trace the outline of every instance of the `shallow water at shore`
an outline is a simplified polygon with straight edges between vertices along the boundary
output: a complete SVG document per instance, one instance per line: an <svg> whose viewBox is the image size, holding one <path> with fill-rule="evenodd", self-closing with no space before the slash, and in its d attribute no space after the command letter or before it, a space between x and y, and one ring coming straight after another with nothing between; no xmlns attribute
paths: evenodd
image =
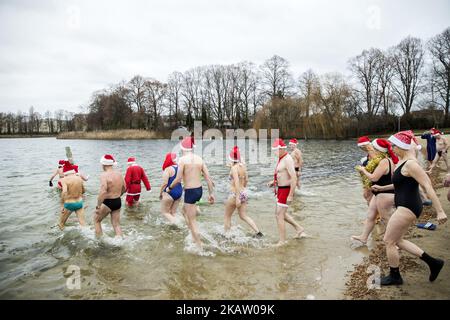
<svg viewBox="0 0 450 320"><path fill-rule="evenodd" d="M205 246L204 252L196 252L182 217L176 227L166 225L160 214L157 195L161 179L161 165L165 153L170 151L174 143L167 140L124 141L62 140L44 138L0 140L0 173L0 196L2 208L0 215L0 298L65 299L99 299L116 298L159 299L305 299L309 294L318 299L341 298L344 290L345 275L366 251L351 249L349 236L360 231L366 208L361 193L361 186L354 167L361 155L352 141L302 141L300 146L304 153L305 163L302 188L289 210L311 237L298 240L292 238L285 247L274 248L278 236L274 214L275 204L273 192L264 185L271 177L275 161L249 167L250 184L248 212L266 236L261 239L253 238L250 228L234 216L232 232L226 236L223 231L223 200L227 197L228 169L223 165L209 165L217 187L217 203L213 205L202 204L198 219ZM120 171L125 172L127 157L133 155L146 170L155 191L143 194L141 206L134 210L123 209L121 223L126 236L124 240L115 240L109 220L104 220L105 237L99 241L95 238L91 221L99 185L98 179L101 169L98 161L103 153L113 153L118 160ZM87 184L86 217L90 225L84 229L79 228L73 215L69 220L68 227L62 232L55 227L58 218L59 194L55 189L48 188L47 182L59 158L64 158L64 146L71 146L75 159L82 172L91 175ZM69 290L66 285L66 270L73 264L81 269L81 289ZM288 234L291 239L295 232L288 225Z"/></svg>

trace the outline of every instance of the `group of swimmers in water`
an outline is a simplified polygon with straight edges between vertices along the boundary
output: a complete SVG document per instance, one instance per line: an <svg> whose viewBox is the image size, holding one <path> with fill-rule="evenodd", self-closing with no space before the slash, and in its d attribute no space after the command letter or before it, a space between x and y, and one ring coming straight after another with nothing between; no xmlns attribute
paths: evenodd
<svg viewBox="0 0 450 320"><path fill-rule="evenodd" d="M428 174L436 167L438 160L442 157L445 161L448 171L447 157L448 143L440 131L433 128L421 136L428 141L428 158L430 166L428 170L423 169L418 159L421 146L411 130L399 132L391 136L388 140L379 138L372 141L366 136L358 138L358 145L367 155L356 168L360 173L363 180L364 190L364 196L368 203L368 212L362 234L350 238L365 245L376 223L377 215L386 225L384 240L390 270L389 274L381 278L381 285L399 285L403 283L399 268L399 249L404 250L420 258L429 266L430 272L429 281L434 281L437 277L444 264L443 260L431 256L412 242L404 239L405 235L409 228L421 214L424 205L433 205L437 215L437 221L441 224L447 222L447 217L435 192ZM437 154L429 154L430 146L432 142L437 142Z"/></svg>
<svg viewBox="0 0 450 320"><path fill-rule="evenodd" d="M437 153L429 155L430 167L426 172L418 162L420 147L412 131L401 131L391 136L388 140L379 138L372 141L367 137L360 137L357 144L367 155L356 168L363 178L364 196L368 204L368 215L361 235L353 236L352 240L365 244L376 223L377 216L387 224L384 239L390 270L389 274L381 279L381 285L398 285L403 283L399 270L399 248L425 260L430 269L429 281L435 281L445 261L430 256L416 245L403 238L408 229L420 215L424 204L432 204L437 214L438 223L445 223L447 218L427 174L437 165L438 160L442 158L447 162L446 156L449 145L440 132L434 128L421 136L431 144L435 139ZM159 198L161 202L161 213L169 223L175 223L178 206L184 193L182 212L195 244L201 249L202 243L196 220L198 209L197 205L203 194L201 177L205 178L208 188L208 202L213 205L215 201L213 180L203 159L192 151L195 146L193 137L189 136L180 141L181 157L177 158L176 153L167 153L162 168L162 184L159 190ZM142 182L149 192L151 187L144 169L136 163L136 159L132 157L128 159L128 166L125 178L113 168L117 163L112 155L106 154L100 160L103 170L100 179L100 186L94 218L96 236L102 236L102 220L110 214L113 228L117 237L123 236L120 226L121 195L126 194L126 206L133 207L139 203ZM289 204L293 201L296 188L300 188L300 181L303 164L302 154L295 138L289 141L290 152L282 139L276 139L271 147L278 159L272 180L267 183L268 187L273 188L276 199L275 213L279 234L278 246L286 243L286 222L295 228L295 238L305 237L304 228L297 223L288 212ZM230 193L225 202L224 227L227 232L231 226L231 216L237 211L240 218L248 224L254 232L254 237L263 237L262 233L252 218L247 215L247 196L248 175L246 166L241 158L239 147L235 146L229 153L230 169L229 173ZM88 178L78 173L78 167L69 161L60 161L58 171L51 177L50 184L56 175L61 176L58 185L61 190L62 208L59 226L62 230L70 214L75 211L81 226L85 225L83 203L84 181Z"/></svg>
<svg viewBox="0 0 450 320"><path fill-rule="evenodd" d="M182 155L178 160L176 153L167 153L162 168L162 184L159 190L159 197L161 204L161 212L168 222L174 224L176 220L176 213L184 192L184 200L182 212L195 244L201 249L202 244L196 220L199 209L197 205L203 194L203 190L201 177L205 178L208 188L208 201L211 205L215 202L214 183L210 175L206 164L202 158L193 152L195 146L193 137L187 136L179 143ZM113 168L118 164L112 155L106 154L100 160L103 170L100 179L100 190L98 195L94 218L95 230L97 237L102 235L101 221L110 213L113 228L117 237L123 236L120 226L121 195L126 194L126 205L131 208L138 205L141 192L141 182L149 192L151 187L144 169L136 163L136 158L130 157L127 162L128 166L124 179L119 172ZM276 139L272 146L278 160L273 179L266 184L273 189L277 199L276 212L276 217L279 233L278 246L286 243L286 222L296 229L295 238L300 238L306 235L303 228L288 214L287 210L294 197L295 189L300 187L301 170L303 165L302 153L298 148L298 142L295 138L289 141L290 154L283 139ZM264 236L252 218L248 216L247 211L248 195L246 190L248 183L248 175L246 166L242 158L238 147L234 146L229 154L230 168L229 176L230 192L225 202L224 227L225 233L231 229L231 218L234 212L238 213L240 218L250 226L257 238ZM53 186L52 180L59 174L58 186L61 190L62 206L60 220L58 226L63 229L68 218L73 211L77 215L80 225L85 226L83 199L84 188L83 183L88 178L78 172L78 167L68 160L60 160L58 168L50 180L49 185Z"/></svg>

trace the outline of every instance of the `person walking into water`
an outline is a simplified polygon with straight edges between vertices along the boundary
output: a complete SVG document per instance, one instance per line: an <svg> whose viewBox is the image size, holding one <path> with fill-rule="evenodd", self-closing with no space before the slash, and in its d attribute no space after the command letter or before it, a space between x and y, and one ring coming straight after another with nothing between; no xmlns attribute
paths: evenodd
<svg viewBox="0 0 450 320"><path fill-rule="evenodd" d="M182 155L178 162L178 171L175 179L174 179L166 190L169 194L182 180L184 185L184 200L183 213L187 224L191 232L194 241L201 250L202 244L196 220L197 209L196 204L201 198L203 192L201 180L202 173L207 182L209 195L208 200L210 204L214 204L215 198L213 193L214 187L206 165L201 157L193 153L193 148L195 147L194 138L189 136L183 139L180 144Z"/></svg>
<svg viewBox="0 0 450 320"><path fill-rule="evenodd" d="M159 198L161 201L161 213L170 223L174 224L176 221L176 212L180 202L183 190L181 183L179 183L172 188L168 193L167 187L173 182L177 175L178 170L178 166L176 162L177 155L174 153L167 153L162 168L163 172L162 179L163 180L162 185L160 189L160 193Z"/></svg>
<svg viewBox="0 0 450 320"><path fill-rule="evenodd" d="M147 191L151 191L151 187L148 178L144 169L136 163L136 157L130 157L127 161L128 167L125 176L126 198L126 205L129 207L138 206L141 193L141 181L145 186Z"/></svg>
<svg viewBox="0 0 450 320"><path fill-rule="evenodd" d="M64 178L63 168L65 163L65 160L59 160L57 169L55 171L51 177L50 176L49 185L51 187L53 187L53 180L57 175L60 179ZM61 189L61 185L59 179L57 185L58 189Z"/></svg>
<svg viewBox="0 0 450 320"><path fill-rule="evenodd" d="M294 138L289 141L289 147L291 151L291 153L290 154L294 162L294 165L297 176L297 188L300 188L300 183L301 183L300 179L302 171L303 164L303 160L302 153L298 147L298 143L297 139Z"/></svg>
<svg viewBox="0 0 450 320"><path fill-rule="evenodd" d="M393 152L390 143L384 139L374 139L372 144L377 153L375 156L382 156L383 158L378 165L373 173L367 171L364 166L358 166L357 170L366 176L372 183L371 190L373 195L370 201L368 210L367 219L365 220L363 232L360 236L351 236L351 240L356 240L365 245L376 223L377 215L379 214L386 224L393 212L394 202L394 188L392 182L392 173L395 165L398 161L398 159Z"/></svg>
<svg viewBox="0 0 450 320"><path fill-rule="evenodd" d="M100 161L102 166L103 172L100 176L100 189L97 201L94 220L96 237L99 237L103 235L101 224L102 220L109 214L111 214L111 222L115 232L116 237L122 237L122 232L120 226L120 221L121 197L125 192L126 189L122 175L113 168L117 163L112 155L107 154L102 157Z"/></svg>
<svg viewBox="0 0 450 320"><path fill-rule="evenodd" d="M231 225L231 218L236 209L237 210L240 218L248 224L254 231L256 237L262 237L263 235L252 219L247 214L247 208L248 196L246 190L248 182L248 176L246 167L244 163L242 163L239 148L234 146L229 155L229 159L232 163L229 175L230 187L230 193L228 198L225 202L224 228L225 232L229 232Z"/></svg>
<svg viewBox="0 0 450 320"><path fill-rule="evenodd" d="M274 191L277 198L276 208L275 212L279 233L279 240L278 245L283 245L286 241L286 229L285 222L287 222L295 228L296 232L295 239L304 236L304 228L299 225L287 212L290 203L292 202L295 188L297 184L297 177L295 169L294 161L287 151L287 147L282 139L276 139L272 146L272 150L274 150L278 160L275 170L274 179L268 183L268 187L274 187Z"/></svg>
<svg viewBox="0 0 450 320"><path fill-rule="evenodd" d="M432 257L413 243L403 238L408 229L416 220L422 212L423 207L419 192L419 185L422 186L432 201L434 209L436 210L438 223L446 223L447 217L433 188L429 177L419 164L416 159L410 156L411 141L413 137L411 133L402 131L392 136L388 139L393 145L393 150L399 159L392 178L395 190L395 203L396 209L388 223L384 237L384 241L386 245L386 251L390 270L389 275L382 277L381 281L381 285L401 285L403 282L399 269L399 248L421 258L428 266L430 270L429 281L434 281L438 276L444 264L443 260Z"/></svg>
<svg viewBox="0 0 450 320"><path fill-rule="evenodd" d="M62 188L61 198L63 205L58 225L61 230L65 227L65 223L73 211L76 213L80 226L85 226L85 219L84 214L83 201L82 197L85 191L83 181L80 176L76 175L75 169L71 165L67 165L63 167L63 171L64 177L60 181Z"/></svg>

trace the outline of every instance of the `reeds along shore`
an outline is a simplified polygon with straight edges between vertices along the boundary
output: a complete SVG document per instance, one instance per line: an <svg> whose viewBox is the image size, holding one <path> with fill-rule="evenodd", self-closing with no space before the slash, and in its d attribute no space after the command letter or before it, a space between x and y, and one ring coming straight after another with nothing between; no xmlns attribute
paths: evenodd
<svg viewBox="0 0 450 320"><path fill-rule="evenodd" d="M122 130L100 131L93 131L87 132L81 131L65 132L58 134L57 139L82 139L105 140L132 140L155 139L161 139L165 138L164 132L159 132L143 130L136 130L130 129L128 130Z"/></svg>

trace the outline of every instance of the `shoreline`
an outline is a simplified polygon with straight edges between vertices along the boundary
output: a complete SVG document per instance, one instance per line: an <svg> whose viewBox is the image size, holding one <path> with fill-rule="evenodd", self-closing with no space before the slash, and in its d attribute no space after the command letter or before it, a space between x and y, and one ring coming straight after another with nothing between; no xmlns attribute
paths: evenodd
<svg viewBox="0 0 450 320"><path fill-rule="evenodd" d="M11 139L30 138L55 138L58 136L55 134L33 134L26 134L3 135L4 134L0 135L0 139Z"/></svg>
<svg viewBox="0 0 450 320"><path fill-rule="evenodd" d="M424 207L422 214L415 223L431 222L437 225L436 231L417 228L414 223L408 230L405 239L409 239L431 255L445 260L446 266L442 269L438 279L432 283L428 281L429 271L426 265L418 258L406 252L400 251L400 270L403 276L404 284L400 286L381 287L380 289L367 289L367 282L370 276L374 273L369 271L372 266L380 267L381 275L386 275L389 271L383 238L383 233L378 232L379 225L376 226L372 234L370 252L359 264L353 265L353 269L347 276L344 295L344 299L357 300L365 300L420 299L448 299L450 295L450 259L450 247L444 244L449 242L450 224L438 225L434 207ZM430 177L437 195L447 216L450 212L450 202L446 199L447 191L443 185L443 180L447 172L440 168L436 168Z"/></svg>
<svg viewBox="0 0 450 320"><path fill-rule="evenodd" d="M119 130L88 131L73 131L54 134L0 134L0 139L34 138L54 138L64 140L147 140L166 139L170 139L170 133L167 131L152 131L136 129L123 129ZM350 137L343 139L308 138L300 137L299 139L303 141L313 140L356 141L358 137ZM369 134L368 137L373 140L375 138L387 138L395 132L385 132L387 133L373 134ZM441 128L446 132L450 131L450 128ZM421 133L418 135L416 131L416 137L420 137ZM283 139L288 139L293 137L283 137ZM419 129L415 130L419 132Z"/></svg>

